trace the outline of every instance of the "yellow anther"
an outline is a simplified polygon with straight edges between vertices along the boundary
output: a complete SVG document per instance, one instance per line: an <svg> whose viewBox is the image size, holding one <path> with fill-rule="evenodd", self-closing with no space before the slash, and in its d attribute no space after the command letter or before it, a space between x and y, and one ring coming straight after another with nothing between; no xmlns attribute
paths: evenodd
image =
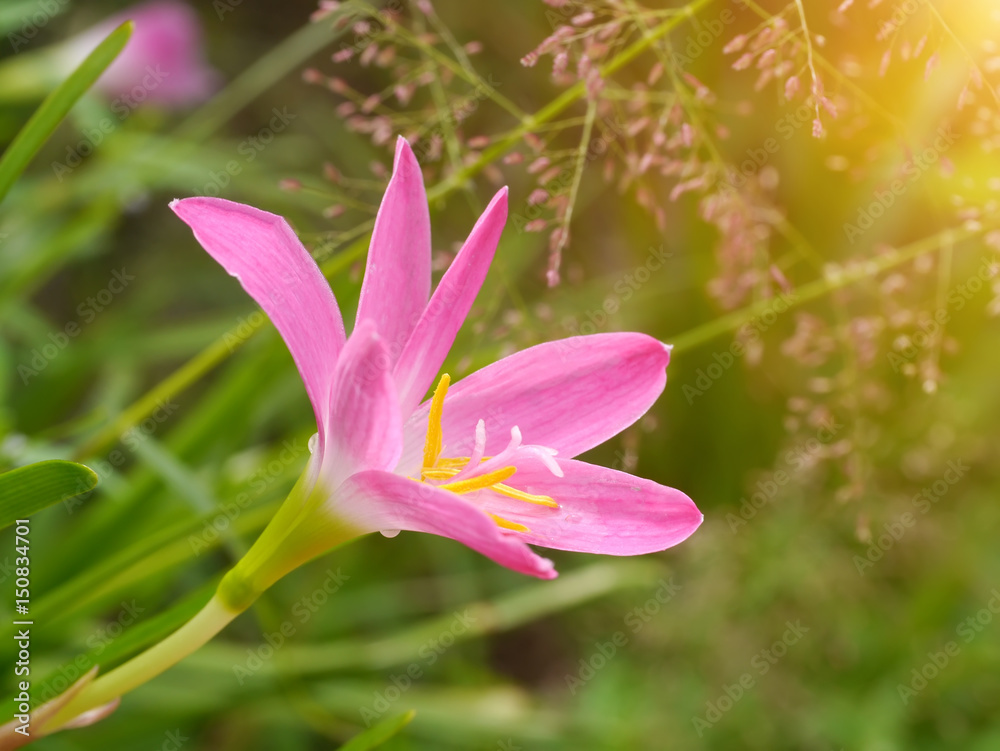
<svg viewBox="0 0 1000 751"><path fill-rule="evenodd" d="M443 374L435 390L430 407L427 433L425 443L423 462L425 468L434 468L442 447L442 431L441 424L444 402L450 382L449 374Z"/></svg>
<svg viewBox="0 0 1000 751"><path fill-rule="evenodd" d="M510 530L520 532L530 532L529 528L521 524L510 521L494 514L490 513L489 515L499 527Z"/></svg>
<svg viewBox="0 0 1000 751"><path fill-rule="evenodd" d="M496 483L493 487L494 490L501 494L511 498L530 503L545 506L552 508L559 508L559 504L550 497L542 495L531 494L511 487L501 483Z"/></svg>
<svg viewBox="0 0 1000 751"><path fill-rule="evenodd" d="M470 492L490 487L509 478L516 473L516 468L511 466L479 476L440 485L437 487L459 494Z"/></svg>
<svg viewBox="0 0 1000 751"><path fill-rule="evenodd" d="M436 386L430 405L422 466L419 481L434 480L450 480L467 469L472 461L472 457L441 457L443 439L442 430L442 417L445 398L450 384L450 376L444 373ZM481 475L443 483L436 486L459 495L485 489L491 489L504 496L532 504L559 509L559 504L549 496L528 493L502 483L516 473L516 467L509 466ZM530 530L525 526L492 514L488 514L501 528L525 533ZM488 461L491 457L480 458L479 463Z"/></svg>

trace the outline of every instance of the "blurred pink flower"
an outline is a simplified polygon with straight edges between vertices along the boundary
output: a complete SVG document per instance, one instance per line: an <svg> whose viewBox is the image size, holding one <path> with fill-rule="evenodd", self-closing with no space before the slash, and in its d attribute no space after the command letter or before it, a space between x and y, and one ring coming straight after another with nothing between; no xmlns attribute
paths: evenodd
<svg viewBox="0 0 1000 751"><path fill-rule="evenodd" d="M419 403L435 378L487 274L507 216L507 188L496 194L431 296L431 223L420 168L406 140L398 139L393 174L376 219L353 334L347 339L338 305L318 266L282 217L219 198L191 198L170 204L203 246L265 310L284 339L298 367L316 415L319 431L310 443L312 457L304 477L311 495L320 494L319 514L299 514L309 558L323 551L328 529L393 535L400 530L422 531L454 539L512 569L543 578L556 576L552 562L535 554L528 545L612 555L633 555L662 550L685 540L700 524L703 516L685 493L650 481L571 459L609 439L643 416L664 389L670 348L639 333L607 333L543 343L505 358L449 386L450 378L442 375L432 399Z"/></svg>
<svg viewBox="0 0 1000 751"><path fill-rule="evenodd" d="M146 100L171 107L180 107L195 104L208 98L217 87L220 75L205 62L202 29L196 12L187 4L178 0L152 0L134 6L78 35L63 46L63 63L70 69L75 68L115 27L131 19L135 26L133 34L123 51L96 84L95 88L107 98L120 100L131 110Z"/></svg>

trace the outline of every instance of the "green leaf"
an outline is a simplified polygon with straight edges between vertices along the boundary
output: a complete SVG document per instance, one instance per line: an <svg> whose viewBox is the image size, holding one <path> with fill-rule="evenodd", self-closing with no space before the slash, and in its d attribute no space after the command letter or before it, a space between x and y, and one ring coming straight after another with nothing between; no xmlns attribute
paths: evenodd
<svg viewBox="0 0 1000 751"><path fill-rule="evenodd" d="M350 739L347 743L340 747L340 751L367 751L381 745L398 733L409 724L416 714L415 710L410 710L402 714L389 717Z"/></svg>
<svg viewBox="0 0 1000 751"><path fill-rule="evenodd" d="M0 474L0 530L20 519L26 518L38 511L51 505L87 492L96 486L99 477L90 468L73 462L61 460L48 460L25 466Z"/></svg>
<svg viewBox="0 0 1000 751"><path fill-rule="evenodd" d="M81 64L70 76L45 99L16 137L0 160L0 203L30 162L79 99L97 80L116 58L130 38L133 28L132 22L126 22L114 30Z"/></svg>

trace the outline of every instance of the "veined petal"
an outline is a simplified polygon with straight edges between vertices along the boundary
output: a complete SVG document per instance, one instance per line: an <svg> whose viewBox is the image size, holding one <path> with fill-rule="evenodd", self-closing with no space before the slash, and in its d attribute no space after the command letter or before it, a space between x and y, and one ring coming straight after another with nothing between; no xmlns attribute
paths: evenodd
<svg viewBox="0 0 1000 751"><path fill-rule="evenodd" d="M664 550L683 541L697 529L703 518L693 501L681 491L622 472L574 460L557 460L565 476L557 477L537 461L525 463L507 483L531 494L548 496L560 505L558 509L529 504L488 491L479 492L474 502L483 504L483 509L529 528L520 535L526 542L547 548L613 555L637 555Z"/></svg>
<svg viewBox="0 0 1000 751"><path fill-rule="evenodd" d="M323 456L322 476L329 488L337 488L350 474L367 469L390 469L397 463L402 447L402 425L395 385L390 372L390 358L384 343L371 321L363 321L348 340L337 365L330 402L328 447Z"/></svg>
<svg viewBox="0 0 1000 751"><path fill-rule="evenodd" d="M664 388L670 348L647 335L635 333L609 333L575 337L541 344L506 357L453 384L444 403L442 425L444 453L449 456L469 456L474 447L477 421L485 420L487 457L506 448L512 427L517 426L526 443L556 448L560 458L571 458L609 439L636 421L649 409ZM429 401L416 410L404 427L404 450L398 471L410 475L420 467L422 445L427 428Z"/></svg>
<svg viewBox="0 0 1000 751"><path fill-rule="evenodd" d="M431 279L431 239L429 210L420 167L408 143L401 136L397 141L393 174L376 217L359 302L356 321L372 320L383 337L394 362L400 354L428 301Z"/></svg>
<svg viewBox="0 0 1000 751"><path fill-rule="evenodd" d="M345 340L343 321L333 293L314 260L282 217L241 204L212 197L199 197L172 201L170 207L193 230L195 237L208 253L231 275L235 277L269 317L283 338L297 366L314 409L322 442L329 410L329 400L335 365Z"/></svg>
<svg viewBox="0 0 1000 751"><path fill-rule="evenodd" d="M507 189L503 188L494 197L473 228L468 238L442 279L409 338L396 364L394 374L399 388L401 409L404 416L410 415L427 391L445 359L486 277L507 217Z"/></svg>
<svg viewBox="0 0 1000 751"><path fill-rule="evenodd" d="M369 530L404 530L425 532L453 539L513 570L544 579L557 577L552 562L535 554L518 535L505 532L485 513L460 496L445 490L390 473L372 470L359 473L349 478L336 493L331 511L359 528Z"/></svg>

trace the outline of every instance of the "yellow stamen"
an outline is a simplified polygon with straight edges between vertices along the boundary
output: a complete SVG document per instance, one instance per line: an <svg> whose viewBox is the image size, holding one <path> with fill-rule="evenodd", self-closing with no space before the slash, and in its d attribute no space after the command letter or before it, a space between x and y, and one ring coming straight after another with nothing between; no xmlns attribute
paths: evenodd
<svg viewBox="0 0 1000 751"><path fill-rule="evenodd" d="M479 476L440 485L437 487L459 494L465 493L490 487L509 478L516 472L516 468L511 466Z"/></svg>
<svg viewBox="0 0 1000 751"><path fill-rule="evenodd" d="M490 513L489 515L499 527L510 530L520 532L530 532L529 528L521 524L510 521L494 514Z"/></svg>
<svg viewBox="0 0 1000 751"><path fill-rule="evenodd" d="M431 404L424 450L423 465L426 468L434 467L442 448L442 431L441 424L444 400L450 383L450 378L449 374L443 374L435 390Z"/></svg>
<svg viewBox="0 0 1000 751"><path fill-rule="evenodd" d="M452 458L442 457L439 458L436 466L440 468L463 468L469 463L470 459L469 457L464 457Z"/></svg>
<svg viewBox="0 0 1000 751"><path fill-rule="evenodd" d="M449 480L463 471L472 461L471 457L441 457L442 445L442 419L444 402L450 383L450 375L443 374L434 392L430 405L420 481L433 480ZM527 493L502 483L516 473L516 467L509 466L482 475L440 484L439 488L460 494L491 488L500 494L521 501L552 508L560 507L551 497ZM529 532L527 527L490 513L490 517L502 528L519 532ZM488 461L491 457L481 457L480 463Z"/></svg>
<svg viewBox="0 0 1000 751"><path fill-rule="evenodd" d="M424 469L421 474L426 479L447 479L453 477L458 474L459 470L458 469L438 468L434 468L430 469Z"/></svg>
<svg viewBox="0 0 1000 751"><path fill-rule="evenodd" d="M494 490L501 494L515 499L534 504L555 508L559 508L559 504L550 497L542 495L531 494L511 487L502 483L496 483L493 487Z"/></svg>

